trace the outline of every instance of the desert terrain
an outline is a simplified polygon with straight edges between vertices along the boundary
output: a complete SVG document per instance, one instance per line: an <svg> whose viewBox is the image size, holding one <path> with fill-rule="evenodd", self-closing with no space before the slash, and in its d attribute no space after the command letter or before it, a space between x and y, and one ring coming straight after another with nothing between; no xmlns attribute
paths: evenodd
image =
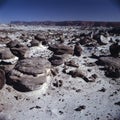
<svg viewBox="0 0 120 120"><path fill-rule="evenodd" d="M120 120L120 28L106 27L98 27L70 26L53 26L39 25L35 26L31 25L9 25L1 24L0 27L0 90L0 120Z"/></svg>

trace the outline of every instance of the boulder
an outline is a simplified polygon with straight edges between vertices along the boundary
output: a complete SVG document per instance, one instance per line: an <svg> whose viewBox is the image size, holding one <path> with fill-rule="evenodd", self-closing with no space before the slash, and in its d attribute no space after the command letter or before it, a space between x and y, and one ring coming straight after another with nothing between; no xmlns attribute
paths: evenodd
<svg viewBox="0 0 120 120"><path fill-rule="evenodd" d="M97 45L97 41L96 40L89 37L85 37L85 38L80 39L79 43L82 45L86 46L87 47L93 47Z"/></svg>
<svg viewBox="0 0 120 120"><path fill-rule="evenodd" d="M117 43L113 43L115 44L112 44L109 48L111 55L111 56L115 57L119 57L120 49L120 45Z"/></svg>
<svg viewBox="0 0 120 120"><path fill-rule="evenodd" d="M45 45L49 42L44 38L46 37L44 37L39 34L38 34L34 36L35 40L37 40L43 44L44 45Z"/></svg>
<svg viewBox="0 0 120 120"><path fill-rule="evenodd" d="M10 38L6 36L7 37L2 38L1 36L0 39L0 44L6 44L10 42L12 40Z"/></svg>
<svg viewBox="0 0 120 120"><path fill-rule="evenodd" d="M53 55L49 60L53 66L58 66L62 64L63 64L63 58L62 57L57 55Z"/></svg>
<svg viewBox="0 0 120 120"><path fill-rule="evenodd" d="M81 57L82 50L81 45L80 47L79 43L76 43L75 47L74 48L74 55L79 57L80 55Z"/></svg>
<svg viewBox="0 0 120 120"><path fill-rule="evenodd" d="M62 55L63 54L72 54L72 56L74 52L73 48L70 47L62 44L57 45L59 44L53 44L55 45L51 45L50 44L49 49L54 52L54 54Z"/></svg>
<svg viewBox="0 0 120 120"><path fill-rule="evenodd" d="M38 40L34 39L30 42L32 47L35 46L39 46L40 42Z"/></svg>
<svg viewBox="0 0 120 120"><path fill-rule="evenodd" d="M0 89L2 89L6 82L5 73L1 68L0 70Z"/></svg>
<svg viewBox="0 0 120 120"><path fill-rule="evenodd" d="M119 78L120 76L120 58L108 57L103 57L99 58L100 63L103 63L101 64L105 66L105 75L108 77L115 78Z"/></svg>
<svg viewBox="0 0 120 120"><path fill-rule="evenodd" d="M9 79L8 83L12 84L16 89L22 91L22 92L29 91L37 90L37 89L41 88L41 86L45 83L50 80L50 70L51 66L50 62L45 59L41 58L26 58L28 59L24 59L19 61L18 62L15 67L10 73L9 71L8 79L9 77L8 81Z"/></svg>
<svg viewBox="0 0 120 120"><path fill-rule="evenodd" d="M80 69L75 69L77 70L73 70L68 73L69 74L73 77L75 78L78 77L82 78L85 82L91 82Z"/></svg>
<svg viewBox="0 0 120 120"><path fill-rule="evenodd" d="M7 64L13 64L17 62L18 58L19 57L14 56L10 50L9 48L0 48L0 61Z"/></svg>
<svg viewBox="0 0 120 120"><path fill-rule="evenodd" d="M22 47L16 48L18 47L11 48L11 50L13 54L21 59L23 59L25 56L26 51L27 53L28 47L24 47L26 46Z"/></svg>
<svg viewBox="0 0 120 120"><path fill-rule="evenodd" d="M15 64L2 64L4 65L0 65L0 69L4 70L6 74L9 73L13 68L14 70Z"/></svg>
<svg viewBox="0 0 120 120"><path fill-rule="evenodd" d="M11 42L7 43L7 47L12 48L16 47L17 48L22 47L22 46L19 41L15 40L13 41L9 41Z"/></svg>
<svg viewBox="0 0 120 120"><path fill-rule="evenodd" d="M65 65L73 67L77 67L78 69L79 65L77 63L76 64L74 60L69 60L71 61L65 62Z"/></svg>

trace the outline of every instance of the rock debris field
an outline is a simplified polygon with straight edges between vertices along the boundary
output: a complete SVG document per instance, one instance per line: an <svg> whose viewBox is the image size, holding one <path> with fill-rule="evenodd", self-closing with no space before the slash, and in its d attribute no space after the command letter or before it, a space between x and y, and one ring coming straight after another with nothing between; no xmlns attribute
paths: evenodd
<svg viewBox="0 0 120 120"><path fill-rule="evenodd" d="M0 25L0 120L120 120L120 29L104 27L96 27L60 26L41 26L7 25Z"/></svg>

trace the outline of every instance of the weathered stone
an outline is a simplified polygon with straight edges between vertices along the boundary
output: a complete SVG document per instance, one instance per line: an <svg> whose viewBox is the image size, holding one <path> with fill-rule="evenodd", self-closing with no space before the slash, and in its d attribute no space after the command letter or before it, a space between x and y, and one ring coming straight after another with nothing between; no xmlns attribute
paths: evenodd
<svg viewBox="0 0 120 120"><path fill-rule="evenodd" d="M0 70L0 89L2 89L5 84L6 80L5 76L5 72L1 69Z"/></svg>
<svg viewBox="0 0 120 120"><path fill-rule="evenodd" d="M77 69L72 71L71 71L67 74L69 74L73 77L75 78L78 77L82 78L83 80L87 82L92 82L90 81L89 80L81 70Z"/></svg>
<svg viewBox="0 0 120 120"><path fill-rule="evenodd" d="M8 83L11 83L16 89L24 92L27 91L37 90L37 89L41 88L42 85L47 82L50 81L50 70L51 66L50 62L45 59L39 58L32 58L28 59L24 59L19 61L18 62L14 69L10 72L9 72L8 76L9 80L8 78Z"/></svg>
<svg viewBox="0 0 120 120"><path fill-rule="evenodd" d="M7 73L10 72L13 68L14 70L15 64L3 64L5 65L0 65L0 69L4 70L6 74Z"/></svg>
<svg viewBox="0 0 120 120"><path fill-rule="evenodd" d="M108 57L100 57L99 59L104 65L113 66L117 68L120 68L120 58Z"/></svg>
<svg viewBox="0 0 120 120"><path fill-rule="evenodd" d="M86 46L87 47L93 47L97 45L97 41L94 39L89 38L91 37L87 37L80 39L79 43L82 45Z"/></svg>
<svg viewBox="0 0 120 120"><path fill-rule="evenodd" d="M30 42L32 47L35 46L39 46L40 42L37 40L35 39Z"/></svg>
<svg viewBox="0 0 120 120"><path fill-rule="evenodd" d="M76 43L75 47L74 48L74 55L79 56L77 57L81 56L82 50L81 45L80 47L79 43Z"/></svg>
<svg viewBox="0 0 120 120"><path fill-rule="evenodd" d="M58 66L62 64L63 64L63 58L61 56L53 55L49 60L53 66Z"/></svg>
<svg viewBox="0 0 120 120"><path fill-rule="evenodd" d="M22 46L19 41L15 40L14 41L10 41L7 45L7 47L12 48L16 47L17 48L22 47Z"/></svg>
<svg viewBox="0 0 120 120"><path fill-rule="evenodd" d="M111 56L116 57L118 57L120 52L120 45L117 44L119 43L115 43L113 44L109 47L109 48L111 55Z"/></svg>
<svg viewBox="0 0 120 120"><path fill-rule="evenodd" d="M10 42L12 40L8 37L3 37L5 38L0 37L0 44L6 44Z"/></svg>
<svg viewBox="0 0 120 120"><path fill-rule="evenodd" d="M37 36L36 34L34 38L40 42L44 45L45 45L49 42L44 38L46 37L44 37L39 34L37 34Z"/></svg>
<svg viewBox="0 0 120 120"><path fill-rule="evenodd" d="M120 58L106 57L102 57L99 59L100 63L103 63L101 64L105 66L105 72L106 76L114 78L119 78L120 76Z"/></svg>
<svg viewBox="0 0 120 120"><path fill-rule="evenodd" d="M0 51L0 59L10 59L14 57L14 56L11 52L9 48L1 48Z"/></svg>
<svg viewBox="0 0 120 120"><path fill-rule="evenodd" d="M38 34L34 36L35 39L39 41L44 41L46 39L43 37L39 34Z"/></svg>
<svg viewBox="0 0 120 120"><path fill-rule="evenodd" d="M13 47L15 48L11 48L11 50L13 54L21 59L25 57L25 54L28 49L28 47L18 47L20 48Z"/></svg>
<svg viewBox="0 0 120 120"><path fill-rule="evenodd" d="M0 58L1 62L8 64L13 64L17 62L18 58L12 54L12 53L9 48L1 48L0 51Z"/></svg>
<svg viewBox="0 0 120 120"><path fill-rule="evenodd" d="M55 45L51 45L50 44L49 49L55 53L53 54L59 54L57 55L66 54L72 54L73 56L74 51L71 47L63 45L64 44L59 45L57 44L53 44Z"/></svg>
<svg viewBox="0 0 120 120"><path fill-rule="evenodd" d="M16 64L15 69L23 73L31 75L41 74L45 72L46 68L50 68L51 66L50 62L43 58L29 58L31 59L27 58L29 59L25 59L18 61L17 66Z"/></svg>
<svg viewBox="0 0 120 120"><path fill-rule="evenodd" d="M73 67L78 67L80 66L76 63L74 62L76 61L71 60L67 62L65 62L65 65Z"/></svg>

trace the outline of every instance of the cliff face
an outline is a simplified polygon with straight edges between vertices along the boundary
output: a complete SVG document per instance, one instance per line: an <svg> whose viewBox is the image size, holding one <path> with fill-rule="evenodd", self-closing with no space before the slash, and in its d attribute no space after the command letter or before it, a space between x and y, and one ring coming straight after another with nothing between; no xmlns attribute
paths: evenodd
<svg viewBox="0 0 120 120"><path fill-rule="evenodd" d="M63 26L101 26L108 27L113 26L111 27L116 27L120 26L120 22L103 22L89 21L33 21L29 22L23 21L11 21L10 25L11 24L24 25L48 25Z"/></svg>

